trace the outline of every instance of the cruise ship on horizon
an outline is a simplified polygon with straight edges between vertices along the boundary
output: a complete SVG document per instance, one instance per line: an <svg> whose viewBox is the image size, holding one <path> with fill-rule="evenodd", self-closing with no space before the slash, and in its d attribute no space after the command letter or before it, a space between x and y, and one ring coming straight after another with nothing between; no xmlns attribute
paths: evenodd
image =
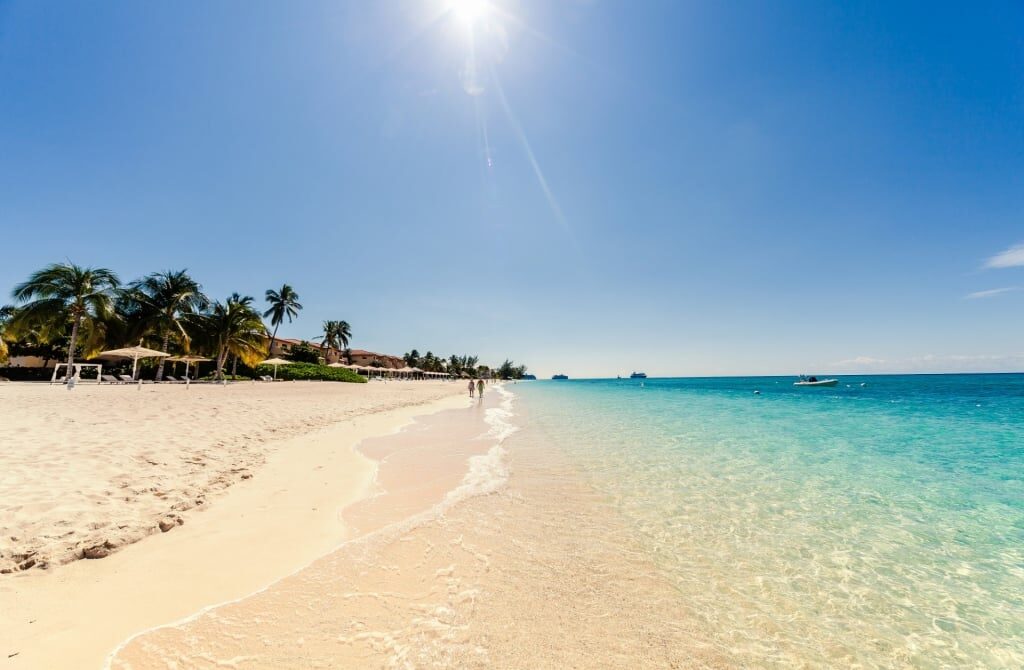
<svg viewBox="0 0 1024 670"><path fill-rule="evenodd" d="M631 373L630 378L633 379L645 379L647 378L647 374L643 372L637 372L635 371Z"/></svg>

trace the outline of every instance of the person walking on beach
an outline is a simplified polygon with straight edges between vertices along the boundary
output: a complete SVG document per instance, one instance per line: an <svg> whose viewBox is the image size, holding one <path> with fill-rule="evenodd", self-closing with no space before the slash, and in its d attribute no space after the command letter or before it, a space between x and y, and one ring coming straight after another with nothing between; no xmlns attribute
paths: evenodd
<svg viewBox="0 0 1024 670"><path fill-rule="evenodd" d="M484 383L483 379L481 379L477 381L477 389L479 398L482 399L483 394L484 390Z"/></svg>
<svg viewBox="0 0 1024 670"><path fill-rule="evenodd" d="M468 386L469 394L470 398L473 398L474 396L475 385L473 380L471 379L470 378Z"/></svg>

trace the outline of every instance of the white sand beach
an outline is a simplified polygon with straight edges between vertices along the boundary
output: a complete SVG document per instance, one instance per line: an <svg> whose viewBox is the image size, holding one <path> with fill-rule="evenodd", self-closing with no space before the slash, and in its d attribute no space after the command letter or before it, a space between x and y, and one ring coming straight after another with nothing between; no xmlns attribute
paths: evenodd
<svg viewBox="0 0 1024 670"><path fill-rule="evenodd" d="M207 606L242 597L296 570L346 539L348 532L339 510L372 492L377 464L352 449L365 437L393 432L417 415L466 404L460 385L425 382L356 385L309 382L299 383L170 386L62 388L28 384L0 384L0 409L7 442L0 454L0 559L7 574L0 575L0 628L5 631L2 652L11 668L98 667L114 646L136 632L187 616ZM103 560L79 560L86 552Z"/></svg>

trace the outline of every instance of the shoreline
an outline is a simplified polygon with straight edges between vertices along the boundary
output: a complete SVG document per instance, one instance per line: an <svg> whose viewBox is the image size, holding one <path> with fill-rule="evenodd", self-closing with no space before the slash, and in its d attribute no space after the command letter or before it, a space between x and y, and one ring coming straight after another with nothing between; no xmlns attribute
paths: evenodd
<svg viewBox="0 0 1024 670"><path fill-rule="evenodd" d="M391 463L393 472L408 472L419 451L430 451L433 457L461 457L460 484L437 497L443 487L430 487L433 472L404 480L405 492L433 491L433 504L394 523L379 523L298 572L250 597L203 612L180 624L160 627L125 642L110 659L111 670L218 666L277 670L319 667L445 667L478 668L571 667L729 667L725 654L699 629L694 611L677 593L654 559L641 550L630 524L544 434L533 429L528 408L511 410L511 393L490 391L475 415L468 410L430 415L407 431L367 446L386 454L381 472ZM346 516L382 521L373 509L358 509L366 499L346 510ZM391 503L402 501L400 488Z"/></svg>
<svg viewBox="0 0 1024 670"><path fill-rule="evenodd" d="M355 448L366 438L399 432L419 417L466 405L461 389L444 387L441 397L343 418L288 439L269 442L265 459L252 478L231 486L200 514L190 514L185 525L129 545L99 561L74 561L47 571L37 570L9 575L0 580L0 594L6 605L0 613L0 629L5 630L7 667L99 667L121 645L148 629L185 619L223 603L247 597L306 566L353 536L340 511L353 503L373 495L378 465ZM400 383L384 392L404 393Z"/></svg>

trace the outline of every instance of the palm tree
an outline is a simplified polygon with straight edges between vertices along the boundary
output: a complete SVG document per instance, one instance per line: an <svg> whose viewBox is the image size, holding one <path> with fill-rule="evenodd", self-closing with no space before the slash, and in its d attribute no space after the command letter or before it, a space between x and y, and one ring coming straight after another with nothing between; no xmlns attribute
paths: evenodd
<svg viewBox="0 0 1024 670"><path fill-rule="evenodd" d="M351 328L347 321L341 320L332 320L323 322L323 335L313 339L321 341L321 351L326 362L326 352L328 348L343 350L347 349L351 335Z"/></svg>
<svg viewBox="0 0 1024 670"><path fill-rule="evenodd" d="M7 364L9 355L6 339L8 337L7 326L14 315L15 309L11 304L0 307L0 364Z"/></svg>
<svg viewBox="0 0 1024 670"><path fill-rule="evenodd" d="M140 306L140 315L147 329L156 334L160 339L162 351L167 351L172 335L180 340L186 353L189 347L190 337L185 327L188 315L197 313L207 307L209 301L201 290L201 286L187 274L185 270L154 273L132 284L129 294ZM161 381L163 375L165 360L161 358L156 372L155 381Z"/></svg>
<svg viewBox="0 0 1024 670"><path fill-rule="evenodd" d="M248 296L242 297L236 293L223 303L214 302L211 311L203 317L207 342L215 353L217 379L223 379L223 369L229 355L233 355L250 365L255 365L266 356L265 340L266 330L258 312L252 307L252 298Z"/></svg>
<svg viewBox="0 0 1024 670"><path fill-rule="evenodd" d="M29 323L24 318L18 319L18 309L11 304L0 308L5 322L1 338L8 344L18 343L19 349L31 351L35 355L43 358L43 367L47 367L50 360L60 357L61 353L66 349L67 339L67 332L66 323L60 322L54 326L38 323ZM104 321L104 328L108 329L114 320Z"/></svg>
<svg viewBox="0 0 1024 670"><path fill-rule="evenodd" d="M268 351L272 351L278 328L287 316L289 324L303 307L298 301L299 296L290 285L284 284L279 291L267 290L265 294L266 301L271 305L263 314L264 318L269 317L274 328Z"/></svg>
<svg viewBox="0 0 1024 670"><path fill-rule="evenodd" d="M335 325L335 336L337 343L336 348L347 351L352 337L351 325L346 320L338 320Z"/></svg>
<svg viewBox="0 0 1024 670"><path fill-rule="evenodd" d="M106 268L91 268L79 266L69 263L53 264L32 274L27 281L17 286L12 294L16 301L24 303L15 316L15 321L55 333L62 333L70 321L71 327L68 349L68 372L67 379L71 379L76 348L81 333L90 348L97 348L102 335L102 322L111 317L120 282L116 274Z"/></svg>

